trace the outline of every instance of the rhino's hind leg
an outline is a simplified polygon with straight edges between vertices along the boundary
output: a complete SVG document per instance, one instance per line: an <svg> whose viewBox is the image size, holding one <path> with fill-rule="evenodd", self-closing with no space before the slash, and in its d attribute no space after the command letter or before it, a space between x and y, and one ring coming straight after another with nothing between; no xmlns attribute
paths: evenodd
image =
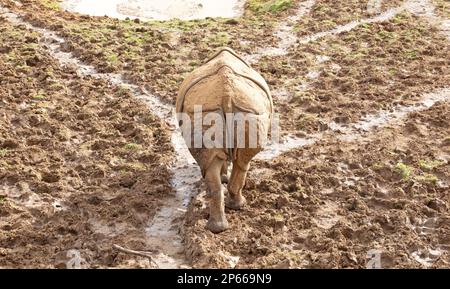
<svg viewBox="0 0 450 289"><path fill-rule="evenodd" d="M233 164L233 167L230 180L228 184L228 188L229 196L226 203L227 208L235 210L239 210L246 202L245 198L242 194L242 187L244 186L246 177L247 170L244 170Z"/></svg>
<svg viewBox="0 0 450 289"><path fill-rule="evenodd" d="M233 162L233 166L231 176L228 184L228 188L229 198L227 199L226 206L231 209L238 210L242 208L245 205L246 201L245 197L242 194L242 190L245 184L247 173L251 159L261 150L259 149L243 148L245 149L238 149L237 154L237 158Z"/></svg>
<svg viewBox="0 0 450 289"><path fill-rule="evenodd" d="M223 162L227 161L216 157L207 169L205 174L205 178L209 191L209 200L210 212L209 219L207 224L207 228L214 233L218 233L223 231L228 228L228 223L225 216L224 192L224 188L221 181L221 171L223 166Z"/></svg>

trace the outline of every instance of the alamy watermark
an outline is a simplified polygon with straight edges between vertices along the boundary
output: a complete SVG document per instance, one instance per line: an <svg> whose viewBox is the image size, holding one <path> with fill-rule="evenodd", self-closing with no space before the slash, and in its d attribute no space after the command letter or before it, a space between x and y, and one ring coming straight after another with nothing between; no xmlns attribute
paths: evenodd
<svg viewBox="0 0 450 289"><path fill-rule="evenodd" d="M177 113L177 118L183 138L189 148L224 148L228 149L235 148L260 148L265 146L269 143L279 143L279 115L275 113L256 114L247 112L225 113L221 110L206 112L202 111L202 105L195 105L193 113Z"/></svg>
<svg viewBox="0 0 450 289"><path fill-rule="evenodd" d="M81 269L86 268L86 263L85 259L82 258L80 253L78 250L72 249L67 252L67 257L70 258L66 263L66 268L69 269Z"/></svg>
<svg viewBox="0 0 450 289"><path fill-rule="evenodd" d="M368 261L366 264L366 268L369 269L381 269L381 251L376 249L372 249L367 252L367 256Z"/></svg>

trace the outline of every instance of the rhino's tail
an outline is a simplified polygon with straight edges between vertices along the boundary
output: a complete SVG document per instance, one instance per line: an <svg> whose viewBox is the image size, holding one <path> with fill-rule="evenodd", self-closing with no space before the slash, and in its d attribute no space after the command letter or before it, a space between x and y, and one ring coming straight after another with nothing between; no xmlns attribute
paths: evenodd
<svg viewBox="0 0 450 289"><path fill-rule="evenodd" d="M234 145L233 138L233 132L229 126L229 119L227 119L233 112L233 86L232 79L236 76L234 72L231 68L227 66L223 66L219 72L223 78L224 90L224 96L222 100L222 113L225 126L224 130L225 138L225 147L227 151L228 157L231 161L234 161L236 157L235 153L233 153L233 149Z"/></svg>

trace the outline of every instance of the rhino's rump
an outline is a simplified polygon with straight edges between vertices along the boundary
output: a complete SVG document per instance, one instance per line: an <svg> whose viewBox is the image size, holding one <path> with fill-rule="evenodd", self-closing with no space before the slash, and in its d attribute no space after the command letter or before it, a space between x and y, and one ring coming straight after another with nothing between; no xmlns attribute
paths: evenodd
<svg viewBox="0 0 450 289"><path fill-rule="evenodd" d="M271 108L272 104L270 99L266 92L254 81L248 77L238 75L231 69L225 66L215 74L207 76L199 81L189 89L184 97L183 112L187 113L192 121L200 115L194 116L195 111L199 112L199 108L201 108L201 117L205 120L208 113L213 112L222 115L224 134L226 135L230 130L226 131L227 121L230 123L234 122L233 133L234 131L234 141L231 145L229 142L226 148L247 147L250 145L249 134L250 133L259 140L267 135L270 126ZM245 138L245 145L235 143L239 140L239 125L242 139L242 129L244 130ZM204 124L203 129L203 133L210 127ZM249 124L252 123L253 127Z"/></svg>
<svg viewBox="0 0 450 289"><path fill-rule="evenodd" d="M224 53L190 74L182 84L177 100L176 113L187 113L194 129L194 112L201 106L203 120L209 112L216 112L223 116L223 139L225 140L231 136L227 130L226 121L229 116L241 113L248 119L252 119L256 124L257 146L254 151L261 150L261 140L265 139L269 131L273 105L271 95L263 78L246 64L239 60L229 53ZM224 142L226 146L214 148L194 148L193 134L191 138L190 150L199 165L203 174L213 159L217 157L224 159L235 159L239 147L237 134L239 130L234 129L234 142ZM245 143L244 147L248 147L250 143L249 136L250 127L248 121L240 128L244 130L245 138ZM202 134L210 127L205 124L202 128Z"/></svg>
<svg viewBox="0 0 450 289"><path fill-rule="evenodd" d="M184 96L182 108L182 112L186 112L190 113L194 111L195 106L201 106L203 112L222 110L226 113L239 112L247 112L259 115L271 113L272 106L270 96L253 80L248 76L239 75L225 65L215 74L206 76L198 81L193 85L189 89Z"/></svg>
<svg viewBox="0 0 450 289"><path fill-rule="evenodd" d="M234 101L237 106L257 112L268 111L263 107L269 105L269 111L272 111L272 98L266 82L261 76L233 53L228 50L224 50L205 64L195 70L188 75L181 85L177 99L176 112L190 111L185 109L186 105L191 108L196 104L202 104L206 110L212 110L220 108L224 104L223 100L227 101L226 97L234 93ZM261 102L265 103L260 106Z"/></svg>

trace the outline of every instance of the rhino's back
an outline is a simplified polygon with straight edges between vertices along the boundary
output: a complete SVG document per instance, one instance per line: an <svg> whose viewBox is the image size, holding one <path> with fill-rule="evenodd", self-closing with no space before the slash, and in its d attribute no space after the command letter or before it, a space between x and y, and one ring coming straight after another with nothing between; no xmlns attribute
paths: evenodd
<svg viewBox="0 0 450 289"><path fill-rule="evenodd" d="M225 50L220 52L213 58L205 64L192 72L184 81L180 88L177 100L177 112L192 112L195 105L202 105L202 111L211 111L222 109L228 112L234 108L258 114L272 111L272 100L268 86L264 79L244 62L236 56L232 50Z"/></svg>

